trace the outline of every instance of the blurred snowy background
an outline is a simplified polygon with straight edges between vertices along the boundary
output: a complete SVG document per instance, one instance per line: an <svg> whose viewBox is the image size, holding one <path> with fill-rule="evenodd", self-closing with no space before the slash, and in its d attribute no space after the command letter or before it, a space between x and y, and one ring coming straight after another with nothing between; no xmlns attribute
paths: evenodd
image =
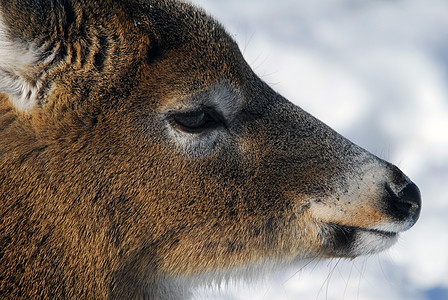
<svg viewBox="0 0 448 300"><path fill-rule="evenodd" d="M300 0L192 0L218 19L236 39L246 59L261 78L286 97L369 151L396 164L420 187L423 198L423 208L420 220L414 228L404 234L397 245L385 253L352 261L328 261L312 263L302 270L298 268L271 277L264 283L224 287L219 292L215 289L205 289L198 292L195 299L259 300L320 299L448 299L448 0L322 0L318 1Z"/></svg>

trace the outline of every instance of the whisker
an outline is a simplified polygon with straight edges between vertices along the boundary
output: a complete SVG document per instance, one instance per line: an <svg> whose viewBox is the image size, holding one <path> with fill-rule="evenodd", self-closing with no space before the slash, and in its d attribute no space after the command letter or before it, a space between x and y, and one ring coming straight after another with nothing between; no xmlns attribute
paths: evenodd
<svg viewBox="0 0 448 300"><path fill-rule="evenodd" d="M301 267L285 280L282 283L282 285L286 284L289 281L294 277L300 272L302 271L310 265L311 263L316 261L317 263L321 260L317 257L315 257ZM317 264L316 264L313 270L316 268Z"/></svg>
<svg viewBox="0 0 448 300"><path fill-rule="evenodd" d="M353 271L354 261L352 261L352 262L348 276L346 283L345 289L344 290L342 299L345 299L345 297L348 287L352 272Z"/></svg>

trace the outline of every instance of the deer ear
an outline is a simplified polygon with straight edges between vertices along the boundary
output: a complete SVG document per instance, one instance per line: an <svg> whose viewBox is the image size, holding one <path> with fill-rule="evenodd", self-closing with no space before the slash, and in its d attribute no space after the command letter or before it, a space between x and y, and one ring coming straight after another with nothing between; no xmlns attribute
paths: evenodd
<svg viewBox="0 0 448 300"><path fill-rule="evenodd" d="M45 71L45 63L48 59L41 47L36 46L34 42L28 41L23 36L19 38L9 26L2 16L3 12L0 6L0 93L6 94L17 109L21 111L28 112L42 105L42 99L45 88L43 82L43 78Z"/></svg>

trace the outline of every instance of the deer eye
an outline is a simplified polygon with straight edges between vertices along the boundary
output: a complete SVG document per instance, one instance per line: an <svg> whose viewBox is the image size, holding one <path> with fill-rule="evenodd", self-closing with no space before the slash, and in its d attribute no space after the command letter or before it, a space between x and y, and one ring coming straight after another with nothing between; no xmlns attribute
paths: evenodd
<svg viewBox="0 0 448 300"><path fill-rule="evenodd" d="M199 133L204 131L208 129L212 129L217 127L223 124L221 120L217 114L211 111L205 110L197 110L199 111L185 112L172 114L169 118L170 124L176 129L184 132L191 133Z"/></svg>

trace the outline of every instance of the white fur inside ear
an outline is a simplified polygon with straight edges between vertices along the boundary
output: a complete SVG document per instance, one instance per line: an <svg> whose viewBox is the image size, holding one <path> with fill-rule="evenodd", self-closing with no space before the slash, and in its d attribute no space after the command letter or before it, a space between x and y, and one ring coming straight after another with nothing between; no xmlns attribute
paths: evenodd
<svg viewBox="0 0 448 300"><path fill-rule="evenodd" d="M6 26L2 20L2 17L0 13L0 92L8 95L17 109L25 112L29 111L38 106L39 102L38 98L42 85L40 78L42 72L38 65L39 59L41 52L38 48L30 44L12 41L9 37L8 31Z"/></svg>

